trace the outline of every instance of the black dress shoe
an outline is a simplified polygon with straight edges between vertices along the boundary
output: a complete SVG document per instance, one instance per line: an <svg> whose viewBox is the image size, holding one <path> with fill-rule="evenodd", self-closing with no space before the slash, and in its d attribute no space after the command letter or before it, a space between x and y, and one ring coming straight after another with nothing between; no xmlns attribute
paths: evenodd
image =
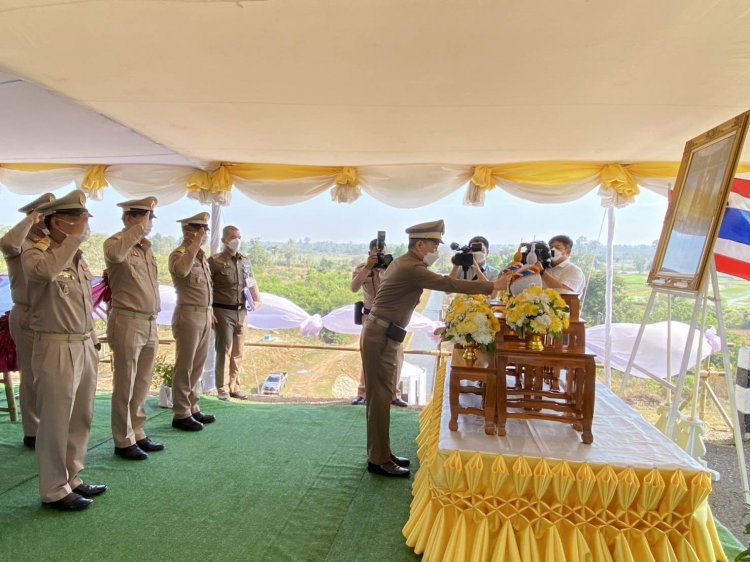
<svg viewBox="0 0 750 562"><path fill-rule="evenodd" d="M115 455L128 460L146 460L149 456L137 445L133 445L126 447L115 447L114 451Z"/></svg>
<svg viewBox="0 0 750 562"><path fill-rule="evenodd" d="M364 405L365 403L365 398L361 397L362 396L357 396L351 400L351 404L354 405Z"/></svg>
<svg viewBox="0 0 750 562"><path fill-rule="evenodd" d="M148 452L162 451L166 447L161 443L155 442L151 440L147 437L143 438L143 439L136 441L136 445L142 450Z"/></svg>
<svg viewBox="0 0 750 562"><path fill-rule="evenodd" d="M410 461L408 458L404 457L400 457L393 454L391 454L391 461L397 465L403 468L407 467L410 465Z"/></svg>
<svg viewBox="0 0 750 562"><path fill-rule="evenodd" d="M215 422L216 419L214 415L204 413L199 411L192 414L192 417L199 422L203 424L209 424Z"/></svg>
<svg viewBox="0 0 750 562"><path fill-rule="evenodd" d="M400 398L391 401L392 405L394 405L400 407L407 407L408 403L402 399Z"/></svg>
<svg viewBox="0 0 750 562"><path fill-rule="evenodd" d="M108 489L106 485L95 485L82 483L82 484L75 488L73 492L85 498L91 498L101 494L105 493Z"/></svg>
<svg viewBox="0 0 750 562"><path fill-rule="evenodd" d="M60 500L52 502L43 502L43 506L60 511L74 511L86 509L91 506L93 500L81 496L76 493L72 492Z"/></svg>
<svg viewBox="0 0 750 562"><path fill-rule="evenodd" d="M173 418L171 427L187 431L201 431L204 426L192 416L188 416L187 418Z"/></svg>
<svg viewBox="0 0 750 562"><path fill-rule="evenodd" d="M35 449L36 440L36 436L24 436L23 441L23 445L28 448L33 449L31 450Z"/></svg>
<svg viewBox="0 0 750 562"><path fill-rule="evenodd" d="M233 398L241 400L248 400L249 398L244 392L240 391L238 392L230 393L230 397Z"/></svg>
<svg viewBox="0 0 750 562"><path fill-rule="evenodd" d="M392 461L388 461L387 463L380 465L368 462L368 472L388 477L409 477L410 473L409 469L399 466Z"/></svg>

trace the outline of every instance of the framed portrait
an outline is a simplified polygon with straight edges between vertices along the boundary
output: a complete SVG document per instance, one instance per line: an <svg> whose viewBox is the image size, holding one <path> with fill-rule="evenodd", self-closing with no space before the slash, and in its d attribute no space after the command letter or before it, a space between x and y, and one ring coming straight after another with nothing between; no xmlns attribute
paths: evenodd
<svg viewBox="0 0 750 562"><path fill-rule="evenodd" d="M686 143L681 163L648 281L652 287L664 287L687 292L702 291L704 279L724 212L728 196L742 150L750 116L748 111L702 134Z"/></svg>

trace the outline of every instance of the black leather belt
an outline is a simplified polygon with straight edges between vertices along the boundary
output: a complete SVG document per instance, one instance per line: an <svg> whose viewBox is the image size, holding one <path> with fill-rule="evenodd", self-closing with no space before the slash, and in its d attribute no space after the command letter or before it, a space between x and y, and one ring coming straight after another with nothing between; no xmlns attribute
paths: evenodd
<svg viewBox="0 0 750 562"><path fill-rule="evenodd" d="M370 313L370 309L366 308L363 308L362 311L363 314L368 314Z"/></svg>
<svg viewBox="0 0 750 562"><path fill-rule="evenodd" d="M211 305L215 308L218 308L230 310L240 310L246 307L244 304L240 304L232 305L226 304L214 303Z"/></svg>

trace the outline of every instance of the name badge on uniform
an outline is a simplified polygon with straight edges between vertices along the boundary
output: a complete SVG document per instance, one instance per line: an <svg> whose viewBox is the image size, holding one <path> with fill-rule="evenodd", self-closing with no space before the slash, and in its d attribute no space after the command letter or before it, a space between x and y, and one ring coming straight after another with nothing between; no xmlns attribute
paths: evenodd
<svg viewBox="0 0 750 562"><path fill-rule="evenodd" d="M242 269L243 275L245 282L245 287L250 288L255 287L257 284L252 274L252 270L247 266L243 266Z"/></svg>

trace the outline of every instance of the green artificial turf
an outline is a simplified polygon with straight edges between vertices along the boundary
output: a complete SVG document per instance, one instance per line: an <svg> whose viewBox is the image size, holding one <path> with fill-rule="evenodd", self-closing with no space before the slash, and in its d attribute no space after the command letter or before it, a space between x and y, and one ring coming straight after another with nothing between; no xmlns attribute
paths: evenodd
<svg viewBox="0 0 750 562"><path fill-rule="evenodd" d="M400 531L408 518L412 480L375 477L366 472L364 407L346 406L276 405L229 403L203 398L203 410L217 415L217 421L198 433L179 432L171 428L171 411L157 409L149 402L148 436L165 443L167 448L141 463L114 458L109 430L109 396L98 396L85 478L86 482L107 484L110 488L90 509L79 513L59 513L42 508L39 503L34 455L20 445L22 434L20 426L0 417L0 552L10 560L342 560L418 560L405 543ZM418 431L418 411L392 410L392 435L395 452L416 459L415 437Z"/></svg>
<svg viewBox="0 0 750 562"><path fill-rule="evenodd" d="M88 510L78 513L59 513L40 507L34 453L22 447L22 425L9 423L7 414L0 414L0 558L15 561L185 560L403 561L420 559L405 545L401 530L408 517L412 479L385 479L366 472L365 407L255 404L202 399L203 411L217 415L217 422L194 434L171 429L171 411L158 408L154 398L147 403L149 437L165 443L167 450L153 454L143 463L114 458L109 421L109 395L97 396L87 467L82 476L89 483L105 483L111 488ZM392 444L395 453L411 457L413 470L418 468L415 439L418 431L418 411L392 409ZM740 542L717 522L722 543L730 560L743 548Z"/></svg>

